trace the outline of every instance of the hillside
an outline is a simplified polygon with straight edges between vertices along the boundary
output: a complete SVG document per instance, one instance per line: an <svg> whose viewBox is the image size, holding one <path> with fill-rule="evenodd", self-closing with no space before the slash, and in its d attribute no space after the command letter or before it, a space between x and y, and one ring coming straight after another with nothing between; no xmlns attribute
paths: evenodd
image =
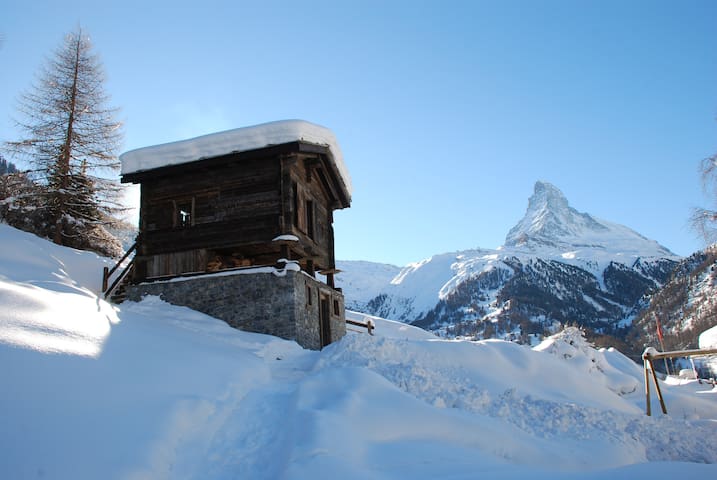
<svg viewBox="0 0 717 480"><path fill-rule="evenodd" d="M698 348L698 337L703 332L717 324L717 246L711 246L684 259L678 264L663 287L648 298L650 304L636 317L631 335L634 343L643 344L659 345L657 334L657 321L659 321L663 334L665 350L677 350Z"/></svg>
<svg viewBox="0 0 717 480"><path fill-rule="evenodd" d="M645 417L640 368L614 349L590 348L576 328L560 333L534 349L504 341L445 341L409 325L377 319L376 336L354 333L319 352L303 350L296 343L268 336L238 331L211 317L152 298L113 306L96 297L103 259L94 254L68 249L0 224L0 303L0 386L0 409L6 413L0 433L0 478L109 479L300 479L333 476L350 479L451 478L551 479L586 478L709 478L717 475L717 447L714 443L717 392L695 382L662 383L670 416Z"/></svg>

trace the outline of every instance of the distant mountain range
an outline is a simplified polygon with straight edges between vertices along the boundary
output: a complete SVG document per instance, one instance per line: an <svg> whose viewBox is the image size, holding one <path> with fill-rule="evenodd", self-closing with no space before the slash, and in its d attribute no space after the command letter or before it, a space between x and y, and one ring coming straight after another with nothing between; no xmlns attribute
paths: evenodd
<svg viewBox="0 0 717 480"><path fill-rule="evenodd" d="M622 340L627 339L633 320L648 306L650 298L667 282L681 258L665 247L625 226L600 219L574 209L560 190L548 182L537 182L524 216L507 234L504 246L494 249L479 249L440 254L402 268L367 262L338 262L337 266L345 272L338 276L338 284L345 292L348 307L370 314L414 324L448 337L459 336L513 338L528 342L530 334L543 334L554 331L560 324L577 324L591 331L594 338L603 335Z"/></svg>

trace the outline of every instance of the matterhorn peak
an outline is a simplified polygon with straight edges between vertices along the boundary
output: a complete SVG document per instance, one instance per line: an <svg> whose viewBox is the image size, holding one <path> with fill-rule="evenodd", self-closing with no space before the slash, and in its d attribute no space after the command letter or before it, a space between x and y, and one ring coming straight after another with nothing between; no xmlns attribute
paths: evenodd
<svg viewBox="0 0 717 480"><path fill-rule="evenodd" d="M544 181L535 182L533 195L529 198L528 207L524 216L509 232L505 242L506 246L527 248L531 250L545 247L562 249L595 248L625 252L652 252L656 255L673 255L669 250L654 241L647 239L627 227L595 218L589 214L580 212L570 206L566 197L556 186Z"/></svg>
<svg viewBox="0 0 717 480"><path fill-rule="evenodd" d="M563 210L569 208L568 201L562 192L555 186L547 182L541 181L536 181L534 188L534 192L529 201L529 210L534 209L546 208L552 210Z"/></svg>
<svg viewBox="0 0 717 480"><path fill-rule="evenodd" d="M548 246L556 246L566 243L570 243L575 237L579 237L584 230L605 230L606 228L587 214L581 213L569 206L568 200L558 188L548 182L538 181L535 185L533 195L529 198L527 210L523 218L516 226L511 229L506 238L506 246L530 246L536 243Z"/></svg>

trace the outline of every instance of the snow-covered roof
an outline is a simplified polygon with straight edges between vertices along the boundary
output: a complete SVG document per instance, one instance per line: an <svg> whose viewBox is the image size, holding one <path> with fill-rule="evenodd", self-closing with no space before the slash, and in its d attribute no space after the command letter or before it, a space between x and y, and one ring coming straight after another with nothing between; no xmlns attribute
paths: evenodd
<svg viewBox="0 0 717 480"><path fill-rule="evenodd" d="M706 330L699 335L698 340L698 345L700 349L706 349L717 348L717 326L715 326Z"/></svg>
<svg viewBox="0 0 717 480"><path fill-rule="evenodd" d="M137 149L124 153L120 157L122 175L133 173L215 157L231 153L242 152L297 141L329 147L334 163L350 196L352 191L351 180L335 136L332 131L324 127L302 120L282 120L210 134L190 139Z"/></svg>

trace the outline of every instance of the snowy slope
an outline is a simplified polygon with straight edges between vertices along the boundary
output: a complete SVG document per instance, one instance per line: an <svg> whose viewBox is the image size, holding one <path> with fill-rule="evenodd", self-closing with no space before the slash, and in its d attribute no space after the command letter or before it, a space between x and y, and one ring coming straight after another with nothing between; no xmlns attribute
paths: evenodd
<svg viewBox="0 0 717 480"><path fill-rule="evenodd" d="M152 298L115 307L96 297L103 258L60 247L0 224L0 240L5 247L0 262L0 370L2 425L0 432L0 478L119 479L291 479L322 478L373 479L496 478L500 479L637 478L710 478L717 475L717 392L695 382L662 385L670 416L645 417L640 368L616 351L590 349L576 332L553 338L539 350L501 341L463 342L440 340L412 326L377 319L376 336L355 333L319 352L302 350L295 342L238 331L208 316Z"/></svg>
<svg viewBox="0 0 717 480"><path fill-rule="evenodd" d="M400 267L392 265L363 261L339 261L335 262L337 267L341 272L335 278L336 286L342 289L346 298L348 308L365 311L367 303L378 295L385 286L401 271Z"/></svg>

